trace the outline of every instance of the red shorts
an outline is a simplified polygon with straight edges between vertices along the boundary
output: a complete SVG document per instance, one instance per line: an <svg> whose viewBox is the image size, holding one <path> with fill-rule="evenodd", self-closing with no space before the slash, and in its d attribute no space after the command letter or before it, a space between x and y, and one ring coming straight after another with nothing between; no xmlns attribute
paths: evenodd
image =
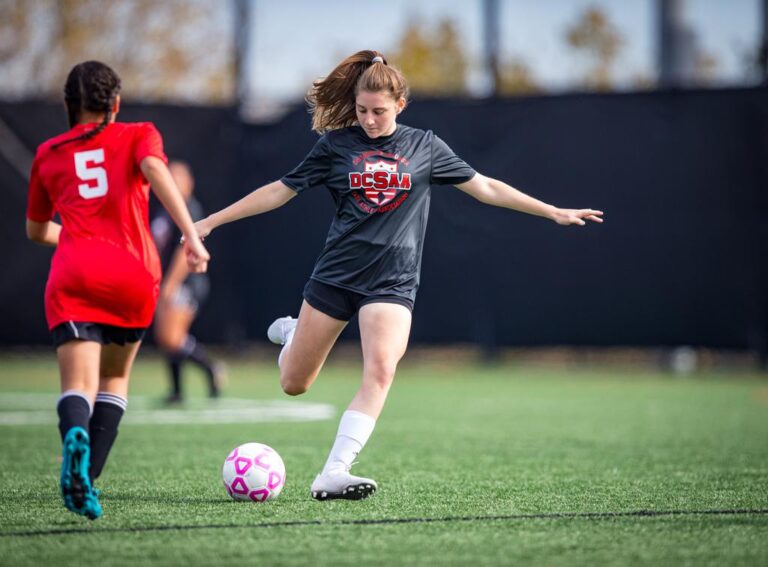
<svg viewBox="0 0 768 567"><path fill-rule="evenodd" d="M150 326L159 293L160 271L156 253L146 255L150 258L149 267L134 254L123 248L107 242L96 240L86 240L69 246L59 247L54 255L45 294L45 309L49 330L67 321L85 321L121 327L136 328Z"/></svg>

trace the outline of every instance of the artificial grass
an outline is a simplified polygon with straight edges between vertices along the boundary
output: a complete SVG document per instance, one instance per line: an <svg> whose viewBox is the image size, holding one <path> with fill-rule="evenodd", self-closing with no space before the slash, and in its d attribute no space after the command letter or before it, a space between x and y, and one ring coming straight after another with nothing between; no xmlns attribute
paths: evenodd
<svg viewBox="0 0 768 567"><path fill-rule="evenodd" d="M293 565L512 565L636 564L641 565L757 565L768 563L768 383L759 376L718 374L683 378L629 370L553 370L500 366L406 364L401 368L377 429L354 470L378 480L381 491L365 502L317 502L309 498L309 485L323 462L336 430L337 419L356 389L359 369L355 364L330 364L302 401L330 403L337 409L337 418L316 422L158 425L125 423L102 479L104 518L92 523L64 510L57 488L59 441L55 425L0 426L0 450L5 465L0 471L0 564L112 565L227 564ZM278 500L265 504L231 502L220 482L219 469L230 448L247 441L265 442L279 451L287 467L287 484ZM56 368L52 356L26 361L13 356L0 363L0 412L17 411L3 403L3 392L57 392ZM290 401L279 390L273 365L233 362L227 397ZM152 358L140 358L134 373L131 395L159 401L166 386L162 366ZM188 378L192 409L203 405L203 379L193 375ZM658 516L629 515L639 511L677 512Z"/></svg>

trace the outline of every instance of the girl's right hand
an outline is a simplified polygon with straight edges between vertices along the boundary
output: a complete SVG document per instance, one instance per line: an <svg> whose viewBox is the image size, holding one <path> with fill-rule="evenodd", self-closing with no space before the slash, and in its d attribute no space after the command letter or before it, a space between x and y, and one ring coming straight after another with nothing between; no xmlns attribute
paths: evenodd
<svg viewBox="0 0 768 567"><path fill-rule="evenodd" d="M194 234L184 239L184 246L185 254L189 271L195 273L202 273L207 271L207 266L210 259L210 255L202 243L201 238Z"/></svg>

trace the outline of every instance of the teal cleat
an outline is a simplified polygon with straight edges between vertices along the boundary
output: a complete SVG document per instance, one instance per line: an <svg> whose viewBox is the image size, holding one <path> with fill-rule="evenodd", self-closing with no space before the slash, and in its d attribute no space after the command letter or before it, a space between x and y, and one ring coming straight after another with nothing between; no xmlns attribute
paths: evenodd
<svg viewBox="0 0 768 567"><path fill-rule="evenodd" d="M82 427L74 427L66 433L63 445L63 458L60 481L62 494L66 508L72 512L94 520L102 516L102 509L98 499L98 492L92 487L89 475L90 459L90 442L88 434Z"/></svg>

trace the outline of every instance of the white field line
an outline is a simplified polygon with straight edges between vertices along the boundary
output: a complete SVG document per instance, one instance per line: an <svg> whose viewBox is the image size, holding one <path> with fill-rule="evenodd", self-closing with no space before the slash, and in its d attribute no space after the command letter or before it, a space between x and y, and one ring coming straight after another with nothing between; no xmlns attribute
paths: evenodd
<svg viewBox="0 0 768 567"><path fill-rule="evenodd" d="M131 397L123 424L193 424L319 421L333 418L336 412L334 407L329 404L288 401L264 401L233 398L226 398L212 401L208 407L178 408L151 408L152 399L144 397ZM58 395L40 394L0 393L0 425L31 425L56 423L58 419L55 408Z"/></svg>

